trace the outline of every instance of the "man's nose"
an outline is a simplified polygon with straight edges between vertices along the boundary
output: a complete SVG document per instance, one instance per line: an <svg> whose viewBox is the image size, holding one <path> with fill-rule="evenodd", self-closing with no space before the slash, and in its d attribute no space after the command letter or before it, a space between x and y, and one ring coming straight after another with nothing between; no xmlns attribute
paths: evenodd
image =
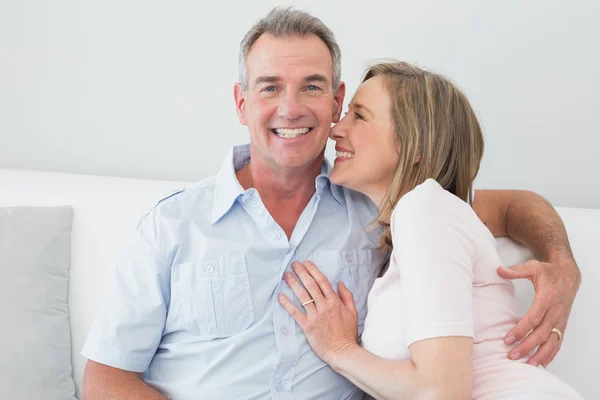
<svg viewBox="0 0 600 400"><path fill-rule="evenodd" d="M285 94L282 98L281 102L278 108L278 116L288 119L296 119L302 116L304 112L304 108L296 95L297 94Z"/></svg>

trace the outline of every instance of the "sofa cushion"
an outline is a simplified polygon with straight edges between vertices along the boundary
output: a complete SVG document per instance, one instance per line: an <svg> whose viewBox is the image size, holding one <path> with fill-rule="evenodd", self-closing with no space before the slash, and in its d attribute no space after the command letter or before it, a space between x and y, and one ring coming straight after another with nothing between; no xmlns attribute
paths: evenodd
<svg viewBox="0 0 600 400"><path fill-rule="evenodd" d="M136 225L144 213L160 199L173 192L173 190L185 186L185 182L172 182L34 171L12 170L0 169L0 207L27 206L47 207L68 204L73 207L74 215L71 236L71 256L69 272L69 315L71 328L72 362L77 398L82 398L82 384L84 369L87 359L80 354L97 311L111 283L116 260L128 238L134 233Z"/></svg>
<svg viewBox="0 0 600 400"><path fill-rule="evenodd" d="M3 327L0 331L0 342L3 346L0 362L0 397L6 399L74 399L75 389L72 374L68 303L67 304L70 256L70 237L72 221L72 207L18 207L0 208L0 316Z"/></svg>

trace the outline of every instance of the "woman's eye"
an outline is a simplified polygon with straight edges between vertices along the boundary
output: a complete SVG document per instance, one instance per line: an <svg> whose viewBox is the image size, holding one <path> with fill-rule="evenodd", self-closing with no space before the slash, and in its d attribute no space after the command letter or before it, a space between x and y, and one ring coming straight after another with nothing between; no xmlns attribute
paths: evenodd
<svg viewBox="0 0 600 400"><path fill-rule="evenodd" d="M364 120L364 119L361 114L357 113L358 112L353 112L354 117L357 119ZM345 112L344 113L345 116L349 114L348 113L352 110L349 110Z"/></svg>

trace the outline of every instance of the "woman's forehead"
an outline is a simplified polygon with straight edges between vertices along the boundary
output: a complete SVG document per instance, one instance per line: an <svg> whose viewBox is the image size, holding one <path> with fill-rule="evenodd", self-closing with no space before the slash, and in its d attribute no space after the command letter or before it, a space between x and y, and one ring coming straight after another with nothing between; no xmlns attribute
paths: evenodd
<svg viewBox="0 0 600 400"><path fill-rule="evenodd" d="M390 104L389 94L385 85L385 79L381 76L375 76L361 83L351 101L350 105L361 105L374 111L381 109L388 109Z"/></svg>

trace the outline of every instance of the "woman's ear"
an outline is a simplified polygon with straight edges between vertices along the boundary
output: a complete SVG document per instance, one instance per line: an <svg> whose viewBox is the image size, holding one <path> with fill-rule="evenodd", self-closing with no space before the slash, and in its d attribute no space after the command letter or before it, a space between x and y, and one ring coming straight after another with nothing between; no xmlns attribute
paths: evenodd
<svg viewBox="0 0 600 400"><path fill-rule="evenodd" d="M415 158L414 164L418 164L421 160L421 156L419 153Z"/></svg>

